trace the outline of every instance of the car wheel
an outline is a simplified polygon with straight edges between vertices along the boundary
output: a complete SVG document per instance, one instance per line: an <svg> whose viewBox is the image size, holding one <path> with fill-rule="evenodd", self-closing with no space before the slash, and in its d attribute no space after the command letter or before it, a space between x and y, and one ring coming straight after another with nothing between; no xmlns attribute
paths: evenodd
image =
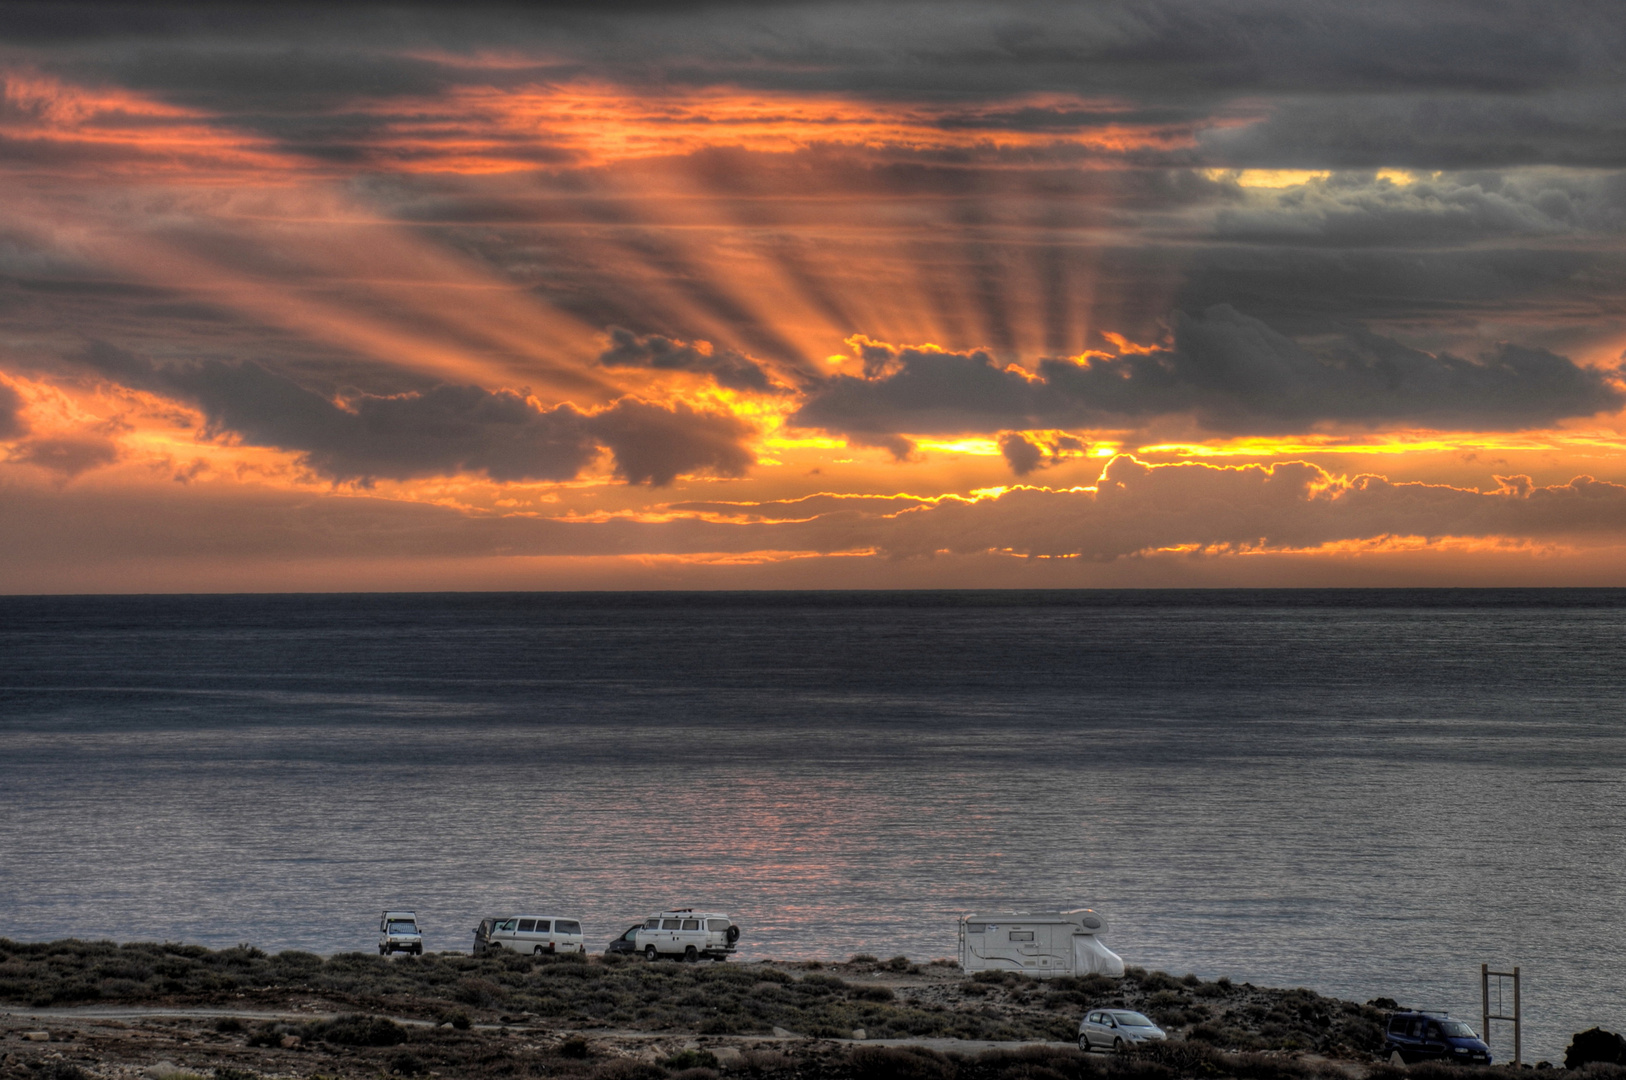
<svg viewBox="0 0 1626 1080"><path fill-rule="evenodd" d="M1112 1045L1112 1048L1115 1053L1121 1054L1125 1052L1125 1044L1122 1038L1115 1038Z"/></svg>
<svg viewBox="0 0 1626 1080"><path fill-rule="evenodd" d="M647 945L644 951L645 958L649 961L654 961L658 959L658 951L654 945Z"/></svg>
<svg viewBox="0 0 1626 1080"><path fill-rule="evenodd" d="M688 946L685 950L683 957L684 962L689 963L693 963L697 962L699 958L697 949L693 946Z"/></svg>
<svg viewBox="0 0 1626 1080"><path fill-rule="evenodd" d="M379 947L379 955L383 956L387 955L388 950L384 947Z"/></svg>
<svg viewBox="0 0 1626 1080"><path fill-rule="evenodd" d="M1083 1051L1087 1053L1091 1051L1091 1045L1086 1034L1080 1034L1078 1041L1079 1048Z"/></svg>
<svg viewBox="0 0 1626 1080"><path fill-rule="evenodd" d="M423 952L423 949L421 945L415 947L413 951L413 955L417 956L421 956Z"/></svg>

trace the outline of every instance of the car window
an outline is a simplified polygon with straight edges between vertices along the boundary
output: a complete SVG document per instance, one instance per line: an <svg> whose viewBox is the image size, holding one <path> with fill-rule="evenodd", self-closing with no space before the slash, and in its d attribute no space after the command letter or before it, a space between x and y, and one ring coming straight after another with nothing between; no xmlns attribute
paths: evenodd
<svg viewBox="0 0 1626 1080"><path fill-rule="evenodd" d="M1436 1024L1430 1023L1427 1028L1427 1038L1433 1040L1438 1040L1442 1038L1441 1028Z"/></svg>
<svg viewBox="0 0 1626 1080"><path fill-rule="evenodd" d="M677 930L680 926L681 920L677 919L664 919L661 923L661 929L666 930Z"/></svg>
<svg viewBox="0 0 1626 1080"><path fill-rule="evenodd" d="M687 931L694 931L700 929L700 920L696 919L683 919L681 929Z"/></svg>
<svg viewBox="0 0 1626 1080"><path fill-rule="evenodd" d="M511 919L503 922L496 928L503 931L515 931L516 920Z"/></svg>
<svg viewBox="0 0 1626 1080"><path fill-rule="evenodd" d="M1033 931L1011 931L1009 934L1009 941L1031 942L1035 940L1035 935Z"/></svg>
<svg viewBox="0 0 1626 1080"><path fill-rule="evenodd" d="M636 926L631 928L622 936L622 940L629 941L634 941L638 930L643 929L643 926Z"/></svg>
<svg viewBox="0 0 1626 1080"><path fill-rule="evenodd" d="M518 927L518 932L526 933L531 932L535 929L535 921L530 919L519 920Z"/></svg>
<svg viewBox="0 0 1626 1080"><path fill-rule="evenodd" d="M728 919L710 919L707 923L707 929L710 931L726 931L730 923Z"/></svg>
<svg viewBox="0 0 1626 1080"><path fill-rule="evenodd" d="M392 921L388 923L387 932L393 934L407 934L416 933L417 929L414 923L406 921Z"/></svg>
<svg viewBox="0 0 1626 1080"><path fill-rule="evenodd" d="M559 920L554 922L554 932L558 934L577 934L581 933L581 927L579 922L568 920Z"/></svg>
<svg viewBox="0 0 1626 1080"><path fill-rule="evenodd" d="M643 927L645 929L658 929L660 924L660 920L656 918L652 918L647 920Z"/></svg>

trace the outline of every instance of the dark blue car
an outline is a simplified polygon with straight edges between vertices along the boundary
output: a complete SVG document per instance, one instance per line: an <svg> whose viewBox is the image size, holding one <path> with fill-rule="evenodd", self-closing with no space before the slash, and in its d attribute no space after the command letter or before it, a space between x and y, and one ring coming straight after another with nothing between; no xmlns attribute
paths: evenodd
<svg viewBox="0 0 1626 1080"><path fill-rule="evenodd" d="M1403 1063L1410 1064L1425 1061L1457 1062L1467 1064L1487 1065L1491 1063L1489 1048L1465 1021L1450 1018L1445 1012L1402 1011L1394 1013L1389 1022L1384 1050L1385 1058L1398 1053Z"/></svg>
<svg viewBox="0 0 1626 1080"><path fill-rule="evenodd" d="M605 949L605 955L618 954L635 955L638 951L635 939L637 930L644 928L640 922L609 942Z"/></svg>

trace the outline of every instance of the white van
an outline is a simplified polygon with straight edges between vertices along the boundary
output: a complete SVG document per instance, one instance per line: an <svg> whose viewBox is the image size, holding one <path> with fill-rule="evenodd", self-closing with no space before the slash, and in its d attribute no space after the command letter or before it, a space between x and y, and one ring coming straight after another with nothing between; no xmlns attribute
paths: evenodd
<svg viewBox="0 0 1626 1080"><path fill-rule="evenodd" d="M388 955L400 950L415 955L421 955L423 950L421 932L416 922L415 911L386 910L381 913L380 938L378 944L380 955Z"/></svg>
<svg viewBox="0 0 1626 1080"><path fill-rule="evenodd" d="M533 915L512 917L494 920L487 933L483 952L505 949L538 955L584 953L585 947L582 926L580 919Z"/></svg>
<svg viewBox="0 0 1626 1080"><path fill-rule="evenodd" d="M698 912L692 909L674 909L653 915L635 932L636 949L651 961L665 954L693 962L704 956L722 962L735 951L740 929L726 914L711 912Z"/></svg>
<svg viewBox="0 0 1626 1080"><path fill-rule="evenodd" d="M959 928L961 967L968 972L987 970L1014 971L1038 977L1097 973L1115 978L1124 976L1124 962L1098 939L1108 930L1104 916L1087 908L1067 911L978 913L962 916Z"/></svg>

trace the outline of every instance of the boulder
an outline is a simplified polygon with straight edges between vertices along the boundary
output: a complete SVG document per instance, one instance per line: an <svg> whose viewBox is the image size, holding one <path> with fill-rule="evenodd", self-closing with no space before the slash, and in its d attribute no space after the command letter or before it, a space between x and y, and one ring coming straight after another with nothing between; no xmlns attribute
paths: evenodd
<svg viewBox="0 0 1626 1080"><path fill-rule="evenodd" d="M46 1042L50 1040L50 1035L48 1031L29 1031L22 1033L22 1038L27 1041Z"/></svg>
<svg viewBox="0 0 1626 1080"><path fill-rule="evenodd" d="M282 1036L280 1043L281 1047L285 1049L298 1049L302 1047L303 1043L302 1037L290 1034Z"/></svg>
<svg viewBox="0 0 1626 1080"><path fill-rule="evenodd" d="M721 1069L735 1069L744 1065L744 1055L738 1048L730 1046L717 1046L709 1049Z"/></svg>
<svg viewBox="0 0 1626 1080"><path fill-rule="evenodd" d="M1566 1051L1564 1060L1566 1068L1577 1068L1589 1063L1626 1064L1626 1041L1621 1035L1596 1027L1574 1035Z"/></svg>
<svg viewBox="0 0 1626 1080"><path fill-rule="evenodd" d="M863 1028L857 1028L852 1030L851 1034L851 1038L856 1041L863 1041L867 1039L867 1031Z"/></svg>

